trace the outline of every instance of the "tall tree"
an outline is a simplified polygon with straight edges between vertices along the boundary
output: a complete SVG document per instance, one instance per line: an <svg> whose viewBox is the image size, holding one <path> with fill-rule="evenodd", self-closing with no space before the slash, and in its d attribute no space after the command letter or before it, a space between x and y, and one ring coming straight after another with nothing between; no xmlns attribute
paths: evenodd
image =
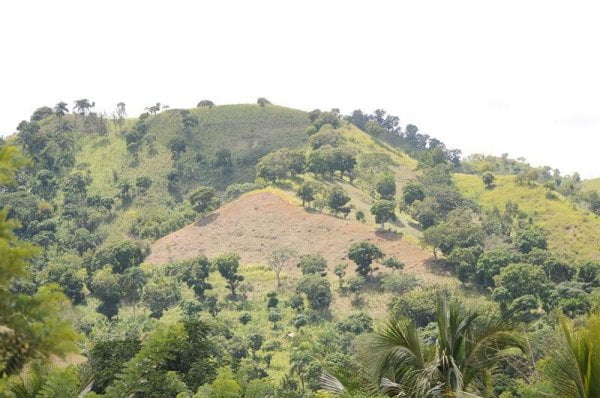
<svg viewBox="0 0 600 398"><path fill-rule="evenodd" d="M77 335L68 322L60 314L61 309L68 306L68 300L58 289L56 285L43 286L32 296L15 292L13 288L17 278L28 277L29 260L40 252L32 246L19 240L13 233L18 223L7 219L7 210L3 208L0 212L0 396L5 392L8 377L20 373L26 364L35 359L48 360L51 355L63 355L77 350L75 343ZM10 184L20 155L9 147L0 147L0 165L4 171L0 175L0 185Z"/></svg>
<svg viewBox="0 0 600 398"><path fill-rule="evenodd" d="M91 102L86 98L83 99L75 100L73 110L78 112L77 113L81 115L86 115L84 114L89 113L90 109L94 107L95 106L95 102Z"/></svg>
<svg viewBox="0 0 600 398"><path fill-rule="evenodd" d="M374 260L383 258L384 254L378 247L371 243L366 241L354 243L349 249L348 254L348 258L354 262L357 266L356 272L361 276L365 277L373 271L371 265Z"/></svg>
<svg viewBox="0 0 600 398"><path fill-rule="evenodd" d="M54 108L54 112L56 116L61 117L65 116L69 111L68 106L67 108L67 103L66 103L62 101L58 103L57 103Z"/></svg>
<svg viewBox="0 0 600 398"><path fill-rule="evenodd" d="M244 280L243 276L238 274L240 256L235 253L230 253L228 254L222 255L214 259L213 261L217 269L221 275L227 282L228 287L231 291L231 295L234 299L236 296L236 290L240 283Z"/></svg>
<svg viewBox="0 0 600 398"><path fill-rule="evenodd" d="M282 247L273 251L269 259L269 265L271 269L275 272L277 281L277 287L281 287L280 275L282 270L288 263L296 254L294 250L288 247Z"/></svg>

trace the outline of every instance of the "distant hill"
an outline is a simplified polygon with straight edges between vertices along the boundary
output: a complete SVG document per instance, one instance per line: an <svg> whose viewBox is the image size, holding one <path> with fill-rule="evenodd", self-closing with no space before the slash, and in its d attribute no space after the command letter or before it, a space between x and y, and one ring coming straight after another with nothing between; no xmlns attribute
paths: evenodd
<svg viewBox="0 0 600 398"><path fill-rule="evenodd" d="M538 224L549 232L549 249L573 253L581 259L600 258L598 251L600 244L600 218L592 213L557 194L555 198L547 198L547 189L539 185L532 187L516 184L516 176L498 176L495 185L492 189L486 189L480 176L475 175L455 174L455 180L459 189L468 197L475 200L486 208L497 207L502 210L508 201L518 204L519 208L532 217L534 222Z"/></svg>
<svg viewBox="0 0 600 398"><path fill-rule="evenodd" d="M594 190L600 192L600 178L596 178L594 179L590 179L582 181L582 189L585 191L589 191Z"/></svg>

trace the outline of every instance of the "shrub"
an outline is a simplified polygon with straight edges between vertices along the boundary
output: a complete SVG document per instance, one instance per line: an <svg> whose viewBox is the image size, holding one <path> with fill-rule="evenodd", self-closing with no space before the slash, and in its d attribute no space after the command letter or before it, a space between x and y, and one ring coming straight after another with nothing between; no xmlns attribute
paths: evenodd
<svg viewBox="0 0 600 398"><path fill-rule="evenodd" d="M412 274L400 273L396 273L384 276L381 283L384 291L386 292L398 294L404 294L411 291L420 286L420 282L418 278Z"/></svg>

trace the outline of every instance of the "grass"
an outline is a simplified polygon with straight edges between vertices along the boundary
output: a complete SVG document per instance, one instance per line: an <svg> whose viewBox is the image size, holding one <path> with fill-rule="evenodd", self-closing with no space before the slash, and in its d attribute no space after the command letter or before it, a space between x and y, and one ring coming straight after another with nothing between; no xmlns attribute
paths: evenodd
<svg viewBox="0 0 600 398"><path fill-rule="evenodd" d="M549 248L553 250L568 252L580 259L596 259L600 258L598 251L600 244L600 218L590 212L580 208L559 195L554 199L547 199L546 194L547 190L541 186L529 187L517 184L514 176L497 176L496 185L493 189L485 189L483 182L479 176L461 174L455 174L455 181L460 190L468 197L475 200L485 208L503 208L507 202L511 201L518 204L519 208L531 216L534 222L549 232Z"/></svg>
<svg viewBox="0 0 600 398"><path fill-rule="evenodd" d="M584 180L582 183L582 189L585 191L590 191L594 190L600 192L600 178L594 178L596 179L592 179Z"/></svg>
<svg viewBox="0 0 600 398"><path fill-rule="evenodd" d="M189 110L199 121L198 126L193 128L191 137L187 140L188 148L180 160L188 164L197 163L195 181L187 189L192 189L196 185L211 185L220 190L231 184L254 181L254 166L257 160L270 151L283 147L296 147L304 145L307 140L305 130L309 122L305 112L273 105L265 107L254 105L224 105L211 108L198 108ZM134 125L136 119L128 119L122 131L118 131L111 123L108 136L101 136L76 133L78 148L76 160L80 168L88 170L93 178L90 193L105 196L114 196L118 193L117 182L122 179L134 184L136 177L145 176L152 179L152 185L146 194L138 196L128 208L118 210L112 222L101 226L100 232L111 239L117 239L127 235L139 214L152 214L166 219L184 198L169 194L167 175L173 168L174 163L167 145L170 138L182 134L181 117L177 111L166 111L148 119L148 131L146 135L155 137L154 152L145 144L140 151L138 162L134 162L127 150L123 132ZM216 153L219 149L229 149L232 153L233 167L231 173L223 174L211 165Z"/></svg>

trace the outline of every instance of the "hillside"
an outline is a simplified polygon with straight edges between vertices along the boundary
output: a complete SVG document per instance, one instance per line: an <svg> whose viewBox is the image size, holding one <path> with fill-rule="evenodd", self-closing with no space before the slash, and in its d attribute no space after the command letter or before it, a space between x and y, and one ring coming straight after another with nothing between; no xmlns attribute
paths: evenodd
<svg viewBox="0 0 600 398"><path fill-rule="evenodd" d="M582 183L582 189L585 191L590 191L594 190L600 192L600 178L594 178L596 179L591 179L583 180Z"/></svg>
<svg viewBox="0 0 600 398"><path fill-rule="evenodd" d="M225 105L209 108L195 108L189 110L189 114L197 119L197 124L186 130L182 124L181 111L169 110L146 119L147 130L136 162L127 149L125 132L132 128L138 119L128 119L122 129L111 124L107 135L103 136L81 133L76 133L78 151L75 157L80 169L88 170L93 180L89 189L91 194L117 196L120 180L133 184L138 177L149 177L153 183L144 195L134 199L130 206L123 208L110 224L100 229L108 236L126 235L140 215L151 214L155 219L162 220L172 218L178 204L183 202L186 191L198 185L210 185L223 191L229 184L251 182L255 176L254 166L259 158L273 150L284 147L294 147L302 145L308 140L305 131L308 121L305 112L277 106L261 107L257 105ZM184 135L187 148L176 163L168 146L169 140ZM226 170L214 164L217 152L224 149L231 151L231 166ZM175 170L184 170L186 185L175 189L169 184L168 175Z"/></svg>
<svg viewBox="0 0 600 398"><path fill-rule="evenodd" d="M430 280L432 275L425 270L424 264L431 255L414 243L407 241L394 233L378 233L371 227L355 221L307 211L296 200L292 201L283 191L249 193L188 226L159 239L152 245L151 252L146 261L150 263L160 264L192 258L202 254L211 257L228 252L240 253L243 264L258 263L266 264L272 252L284 246L293 248L300 254L320 254L327 259L332 275L334 266L341 262L348 262L347 251L352 243L365 240L375 243L389 256L395 256L406 264L406 269ZM299 270L292 270L297 277Z"/></svg>
<svg viewBox="0 0 600 398"><path fill-rule="evenodd" d="M77 100L88 107L74 114L47 107L38 108L6 145L0 144L0 169L9 171L0 190L0 206L8 208L9 223L0 218L2 233L0 247L8 253L8 298L20 300L58 285L69 300L56 291L53 300L37 299L64 330L65 341L80 337L81 356L73 344L62 361L52 355L51 368L39 370L41 379L50 390L59 384L73 389L62 397L80 397L78 388L94 375L93 393L107 398L131 395L177 397L321 398L331 396L319 390L324 372L340 378L348 392L343 396L380 398L381 379L372 377L372 364L383 359L371 336L383 327L396 337L406 333L432 355L432 369L436 368L444 325L465 323L464 339L479 338L469 325L493 325L493 333L524 333L529 347L521 353L511 346L482 373L490 388L469 380L467 390L482 396L539 396L546 380L534 375L532 394L526 390L531 382L506 370L505 359L517 361L528 376L535 373L535 362L553 360L547 345L556 326L557 310L582 325L588 315L600 307L600 260L600 235L600 218L589 211L598 204L582 196L578 176L561 176L548 168L534 168L522 161L483 155L462 160L460 153L411 125L399 126L399 118L382 111L341 115L338 110L304 112L270 104L261 97L256 105L204 105L193 109L162 109L158 104L136 118L110 120L91 111L90 100ZM44 249L35 258L20 260L29 250L29 242ZM423 382L434 389L445 382L436 376ZM20 156L19 149L32 159L28 165ZM479 317L499 317L485 322L474 321ZM493 353L502 351L492 337ZM281 275L272 268L273 261L281 266Z"/></svg>
<svg viewBox="0 0 600 398"><path fill-rule="evenodd" d="M475 175L455 174L455 181L460 190L468 197L476 201L488 209L494 207L503 208L508 201L518 204L519 208L531 216L534 222L538 224L549 232L549 245L552 250L561 251L572 253L581 259L600 259L600 254L597 249L600 245L600 218L592 213L581 208L559 195L554 199L549 199L546 195L547 189L538 185L532 187L516 184L516 176L498 176L493 189L486 189L480 177Z"/></svg>

